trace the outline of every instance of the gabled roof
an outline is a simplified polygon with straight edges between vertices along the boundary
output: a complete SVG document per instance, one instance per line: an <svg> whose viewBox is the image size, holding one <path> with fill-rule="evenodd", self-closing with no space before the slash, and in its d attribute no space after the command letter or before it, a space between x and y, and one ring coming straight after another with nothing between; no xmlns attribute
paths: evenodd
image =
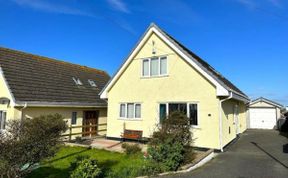
<svg viewBox="0 0 288 178"><path fill-rule="evenodd" d="M100 99L99 94L110 78L108 74L104 71L87 67L40 56L5 48L0 47L0 67L9 89L15 101L14 102L19 105L26 103L39 106L44 105L91 106L105 106L107 105L106 101ZM72 78L80 79L83 85L76 85ZM92 87L88 81L90 79L96 83L97 87Z"/></svg>
<svg viewBox="0 0 288 178"><path fill-rule="evenodd" d="M101 98L107 98L107 92L110 88L117 80L117 79L121 74L125 67L127 67L130 62L133 58L133 57L143 44L146 39L153 32L157 34L159 38L160 38L164 41L182 57L212 83L216 86L218 96L228 96L230 91L235 95L237 95L237 99L242 99L246 101L250 101L249 100L248 96L228 80L224 77L206 62L175 39L167 33L165 32L156 25L153 22L146 31L128 57L125 61L120 68L107 84L104 89L101 93Z"/></svg>
<svg viewBox="0 0 288 178"><path fill-rule="evenodd" d="M285 107L284 106L276 102L263 97L259 97L261 98L258 98L250 102L249 105L252 105L259 102L265 102L281 109Z"/></svg>

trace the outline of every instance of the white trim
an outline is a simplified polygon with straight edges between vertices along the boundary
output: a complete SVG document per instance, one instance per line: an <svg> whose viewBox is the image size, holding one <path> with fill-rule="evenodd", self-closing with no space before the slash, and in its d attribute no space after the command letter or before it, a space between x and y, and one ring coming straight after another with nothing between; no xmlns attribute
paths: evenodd
<svg viewBox="0 0 288 178"><path fill-rule="evenodd" d="M159 124L160 122L160 106L161 104L165 104L166 106L166 116L169 116L169 104L186 104L186 111L187 111L186 115L189 119L190 118L190 114L189 105L192 104L196 104L197 106L197 121L198 125L191 125L192 128L200 128L200 122L199 124L200 118L200 106L199 101L174 101L170 102L169 101L165 102L158 102L158 112L157 115L158 113L157 119Z"/></svg>
<svg viewBox="0 0 288 178"><path fill-rule="evenodd" d="M141 73L140 78L152 78L159 77L168 76L168 56L166 55L162 55L160 56L154 56L147 58L143 58L139 61L141 61ZM157 58L158 62L158 74L156 75L151 75L151 59L153 58ZM165 58L164 57L166 58L166 74L161 74L161 58ZM143 75L144 70L143 69L144 65L143 65L145 60L146 62L148 59L148 75Z"/></svg>
<svg viewBox="0 0 288 178"><path fill-rule="evenodd" d="M108 97L107 93L114 84L118 79L120 76L128 66L133 59L134 57L145 43L152 33L154 33L159 36L160 40L161 39L170 47L184 59L190 64L206 78L213 84L216 86L216 92L217 96L227 96L229 95L229 91L211 76L205 71L189 57L185 54L178 48L168 39L154 26L151 26L148 30L147 32L139 43L129 56L122 66L118 71L116 74L103 90L100 95L100 98L105 99L109 98Z"/></svg>
<svg viewBox="0 0 288 178"><path fill-rule="evenodd" d="M250 106L256 103L261 102L265 102L276 107L281 109L281 108L285 107L276 103L273 103L273 101L271 101L265 98L259 98L249 103L249 107Z"/></svg>
<svg viewBox="0 0 288 178"><path fill-rule="evenodd" d="M142 120L142 103L140 102L120 102L119 105L118 116L118 120L124 120L131 121L129 120L138 121ZM134 110L133 114L133 118L128 118L128 104L133 104ZM125 106L125 117L121 117L120 115L121 111L121 104L124 104ZM140 106L140 116L139 118L134 116L136 115L136 105L139 104Z"/></svg>

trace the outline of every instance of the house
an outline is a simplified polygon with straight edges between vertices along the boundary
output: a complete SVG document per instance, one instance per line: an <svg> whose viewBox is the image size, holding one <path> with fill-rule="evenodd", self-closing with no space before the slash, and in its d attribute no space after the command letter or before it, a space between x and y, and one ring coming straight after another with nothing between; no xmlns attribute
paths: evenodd
<svg viewBox="0 0 288 178"><path fill-rule="evenodd" d="M259 98L254 100L250 103L249 104L249 122L248 126L249 128L258 129L276 129L277 127L277 122L281 117L282 119L281 112L281 111L284 107L280 104L265 98L261 97Z"/></svg>
<svg viewBox="0 0 288 178"><path fill-rule="evenodd" d="M149 138L161 122L162 119L171 112L179 110L186 114L190 118L191 130L193 132L194 146L221 150L241 133L246 130L246 104L250 99L239 89L233 84L225 78L206 62L199 57L154 24L151 24L120 68L107 84L101 93L101 99L108 99L107 132L107 138L114 139L120 139L125 130L130 130L141 131L143 136Z"/></svg>
<svg viewBox="0 0 288 178"><path fill-rule="evenodd" d="M110 78L106 72L91 68L39 56L1 47L0 50L0 120L1 130L5 129L5 121L13 119L31 118L43 115L58 113L64 116L68 123L68 125L77 126L106 123L107 111L107 103L103 100L98 95ZM98 127L84 128L84 131L95 131L102 128ZM82 128L75 128L72 132L82 132Z"/></svg>

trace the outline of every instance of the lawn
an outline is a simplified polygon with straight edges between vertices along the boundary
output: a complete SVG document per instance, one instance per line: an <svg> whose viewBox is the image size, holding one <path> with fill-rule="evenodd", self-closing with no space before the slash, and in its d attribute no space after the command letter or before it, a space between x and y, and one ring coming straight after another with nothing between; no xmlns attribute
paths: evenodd
<svg viewBox="0 0 288 178"><path fill-rule="evenodd" d="M90 149L81 147L62 147L58 152L55 157L41 163L41 167L33 171L28 177L31 178L37 178L41 177L42 178L46 177L53 178L64 178L69 177L70 167L71 162L75 161L78 156L88 156L97 159L99 163L99 166L103 168L104 170L105 177L130 177L126 174L133 174L133 168L141 167L145 161L142 155L136 155L130 156L123 154L114 152L110 152L105 150L94 149ZM121 172L122 172L122 176L115 174Z"/></svg>

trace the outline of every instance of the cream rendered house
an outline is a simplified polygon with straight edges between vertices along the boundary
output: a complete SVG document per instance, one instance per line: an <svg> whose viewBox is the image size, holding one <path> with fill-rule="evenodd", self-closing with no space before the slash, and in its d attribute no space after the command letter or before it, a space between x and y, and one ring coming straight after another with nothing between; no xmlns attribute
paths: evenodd
<svg viewBox="0 0 288 178"><path fill-rule="evenodd" d="M61 61L0 47L0 131L5 129L7 121L14 119L32 118L37 116L58 113L66 118L68 125L77 126L93 124L91 125L106 123L107 111L107 103L103 100L98 95L110 78L108 74L103 71ZM94 128L87 128L93 131L102 129L102 125ZM82 128L76 128L71 132L82 132ZM83 131L87 131L86 127Z"/></svg>
<svg viewBox="0 0 288 178"><path fill-rule="evenodd" d="M204 61L174 39L154 24L151 24L123 64L101 93L101 99L108 99L107 134L107 138L116 139L120 139L125 129L143 131L143 137L149 138L163 117L173 111L178 110L182 111L190 118L191 130L193 132L194 146L221 150L239 134L246 130L246 105L249 101L248 97L235 86Z"/></svg>

